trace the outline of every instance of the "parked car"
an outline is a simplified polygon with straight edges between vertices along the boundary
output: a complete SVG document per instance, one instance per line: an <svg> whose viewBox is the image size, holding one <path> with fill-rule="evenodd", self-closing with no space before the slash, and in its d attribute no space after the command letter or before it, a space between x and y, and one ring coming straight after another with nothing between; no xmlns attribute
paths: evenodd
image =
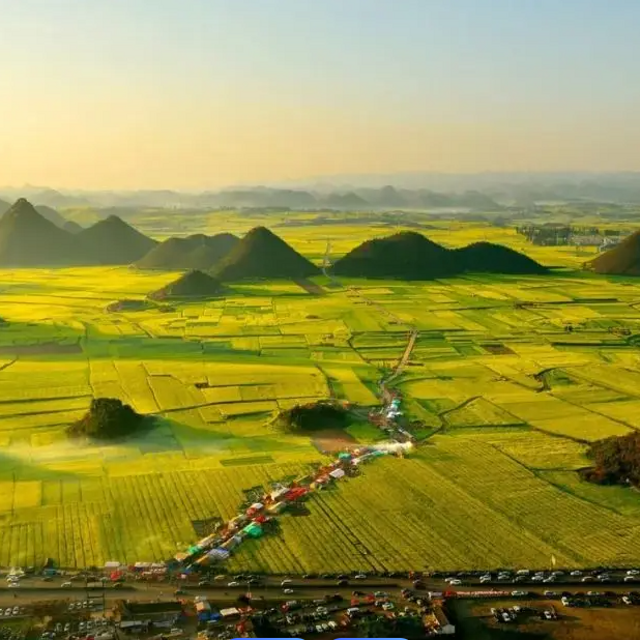
<svg viewBox="0 0 640 640"><path fill-rule="evenodd" d="M289 595L294 593L294 590L290 588L285 588L283 591L284 594Z"/></svg>

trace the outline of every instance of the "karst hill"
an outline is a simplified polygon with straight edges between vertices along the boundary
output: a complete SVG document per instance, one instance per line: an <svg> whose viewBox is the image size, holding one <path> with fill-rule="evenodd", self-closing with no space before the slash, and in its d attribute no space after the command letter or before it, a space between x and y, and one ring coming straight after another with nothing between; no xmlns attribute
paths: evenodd
<svg viewBox="0 0 640 640"><path fill-rule="evenodd" d="M0 266L11 267L58 266L86 264L90 263L89 253L85 252L82 243L78 243L75 236L62 229L39 213L27 199L20 198L8 209L0 219Z"/></svg>
<svg viewBox="0 0 640 640"><path fill-rule="evenodd" d="M149 299L158 301L174 299L201 299L219 296L225 294L225 288L219 280L199 270L193 270L181 276L164 287L147 295Z"/></svg>
<svg viewBox="0 0 640 640"><path fill-rule="evenodd" d="M232 250L239 241L237 237L229 233L223 233L212 236L207 236L203 234L196 234L185 237L172 237L156 245L143 257L135 263L136 267L143 269L153 269L172 270L185 269L208 270L212 268Z"/></svg>
<svg viewBox="0 0 640 640"><path fill-rule="evenodd" d="M158 244L157 242L132 227L117 216L112 215L77 233L75 237L86 253L92 257L93 263L108 265L123 265L130 264L140 259Z"/></svg>
<svg viewBox="0 0 640 640"><path fill-rule="evenodd" d="M319 268L297 252L283 240L265 227L256 227L247 233L234 247L225 258L218 263L211 273L222 281L232 281L250 279L276 279L280 278L299 279L317 275L322 272Z"/></svg>
<svg viewBox="0 0 640 640"><path fill-rule="evenodd" d="M597 273L612 275L640 276L640 231L637 231L626 238L618 245L598 256L587 264L587 267Z"/></svg>
<svg viewBox="0 0 640 640"><path fill-rule="evenodd" d="M547 269L525 255L506 247L484 242L476 243L460 249L448 249L430 240L420 233L405 231L383 238L369 240L356 247L333 265L332 272L337 276L372 278L383 278L409 280L424 280L447 277L452 277L465 272L477 272L519 274L545 273Z"/></svg>

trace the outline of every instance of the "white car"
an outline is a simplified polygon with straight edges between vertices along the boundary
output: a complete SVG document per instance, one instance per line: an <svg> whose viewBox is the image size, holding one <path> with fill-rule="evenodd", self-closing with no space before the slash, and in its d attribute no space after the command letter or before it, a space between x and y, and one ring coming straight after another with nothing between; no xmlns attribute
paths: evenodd
<svg viewBox="0 0 640 640"><path fill-rule="evenodd" d="M459 579L450 579L448 582L450 586L457 586L462 585L462 581Z"/></svg>
<svg viewBox="0 0 640 640"><path fill-rule="evenodd" d="M293 580L289 579L285 579L281 581L281 586L286 586L284 585L292 584L293 582Z"/></svg>
<svg viewBox="0 0 640 640"><path fill-rule="evenodd" d="M289 588L285 588L283 591L284 594L289 595L294 593L294 590Z"/></svg>
<svg viewBox="0 0 640 640"><path fill-rule="evenodd" d="M489 577L484 576L479 579L480 584L485 584L491 582L491 578Z"/></svg>
<svg viewBox="0 0 640 640"><path fill-rule="evenodd" d="M233 582L229 582L227 586L230 587L236 587L240 586L240 583L236 581L231 581Z"/></svg>
<svg viewBox="0 0 640 640"><path fill-rule="evenodd" d="M570 572L570 575L574 577L577 577L582 575L582 571L578 570L574 570Z"/></svg>
<svg viewBox="0 0 640 640"><path fill-rule="evenodd" d="M622 602L627 605L632 605L633 603L630 597L625 595L625 596L622 597Z"/></svg>
<svg viewBox="0 0 640 640"><path fill-rule="evenodd" d="M628 575L623 578L624 583L625 582L634 582L638 581L638 577L630 575Z"/></svg>
<svg viewBox="0 0 640 640"><path fill-rule="evenodd" d="M8 588L16 588L20 587L20 583L18 582L12 582L8 584Z"/></svg>
<svg viewBox="0 0 640 640"><path fill-rule="evenodd" d="M64 581L61 585L61 587L65 588L69 588L73 587L73 583L69 581L65 582Z"/></svg>
<svg viewBox="0 0 640 640"><path fill-rule="evenodd" d="M368 579L367 578L366 574L358 574L354 576L354 579L360 579L358 580L366 579Z"/></svg>
<svg viewBox="0 0 640 640"><path fill-rule="evenodd" d="M510 594L514 597L524 597L528 595L528 592L522 591L514 591Z"/></svg>
<svg viewBox="0 0 640 640"><path fill-rule="evenodd" d="M636 569L631 569L626 572L628 576L636 576L640 575L640 571Z"/></svg>
<svg viewBox="0 0 640 640"><path fill-rule="evenodd" d="M543 575L539 575L535 574L531 579L532 581L537 582L543 582L545 579Z"/></svg>
<svg viewBox="0 0 640 640"><path fill-rule="evenodd" d="M389 602L385 602L382 606L382 609L386 611L391 610L392 610L395 608L393 603Z"/></svg>

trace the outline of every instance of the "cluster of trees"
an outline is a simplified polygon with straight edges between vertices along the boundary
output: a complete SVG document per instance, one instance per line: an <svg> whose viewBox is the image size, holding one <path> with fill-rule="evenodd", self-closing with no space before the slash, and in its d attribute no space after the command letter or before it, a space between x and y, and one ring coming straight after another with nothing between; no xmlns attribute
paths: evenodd
<svg viewBox="0 0 640 640"><path fill-rule="evenodd" d="M612 437L592 443L588 453L589 457L593 459L595 465L581 472L583 477L590 482L610 485L614 484L629 485L640 487L640 432L634 432L628 435L617 437Z"/></svg>
<svg viewBox="0 0 640 640"><path fill-rule="evenodd" d="M279 413L274 422L275 426L287 432L294 433L317 431L325 429L331 429L344 428L348 425L350 420L348 411L340 405L329 401L321 401L297 406Z"/></svg>
<svg viewBox="0 0 640 640"><path fill-rule="evenodd" d="M425 630L420 618L400 617L392 619L381 615L363 617L358 624L358 633L360 637L367 638L411 638L424 637Z"/></svg>
<svg viewBox="0 0 640 640"><path fill-rule="evenodd" d="M554 223L547 223L542 225L529 224L520 226L516 228L517 232L525 237L529 242L538 245L566 245L570 243L572 236L589 236L618 237L621 235L621 231L613 229L599 229L598 227L586 226L573 226Z"/></svg>
<svg viewBox="0 0 640 640"><path fill-rule="evenodd" d="M99 439L110 439L119 438L130 435L140 428L146 418L135 412L130 405L124 404L121 400L112 398L99 398L92 400L89 410L81 419L70 426L67 431L68 435L75 437L84 436Z"/></svg>

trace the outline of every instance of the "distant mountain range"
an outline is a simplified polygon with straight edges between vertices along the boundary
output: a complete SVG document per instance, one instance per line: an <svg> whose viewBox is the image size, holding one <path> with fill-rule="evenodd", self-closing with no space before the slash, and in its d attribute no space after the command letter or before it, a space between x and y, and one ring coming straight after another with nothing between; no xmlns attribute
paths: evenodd
<svg viewBox="0 0 640 640"><path fill-rule="evenodd" d="M529 205L537 202L581 200L618 203L640 203L640 173L507 173L445 174L416 172L409 173L370 175L343 175L254 186L241 186L218 190L207 190L195 193L172 190L96 191L59 190L38 186L10 187L0 188L0 215L7 202L23 196L36 204L56 208L88 207L101 208L203 208L232 207L311 209L378 210L401 208L427 209L440 208L457 208L479 210L494 210L503 205Z"/></svg>
<svg viewBox="0 0 640 640"><path fill-rule="evenodd" d="M219 295L224 291L222 283L246 280L281 279L301 280L321 274L322 270L266 227L260 226L253 228L240 239L228 233L209 236L198 234L182 238L170 238L161 243L144 235L118 217L112 215L77 233L72 233L64 229L65 221L57 212L41 207L39 212L27 199L19 198L0 218L0 267L53 267L89 265L133 265L139 268L191 269L173 282L150 295L155 299ZM450 251L419 233L407 231L363 242L336 262L330 270L339 276L419 280L453 276L467 271L518 274L544 274L546 269L525 255L503 246L486 243L478 243ZM631 253L636 251L636 241L627 240L633 245ZM394 192L387 191L390 198Z"/></svg>
<svg viewBox="0 0 640 640"><path fill-rule="evenodd" d="M0 216L0 267L16 267L129 264L140 259L157 245L156 241L144 235L117 217L111 216L86 229L67 230L68 223L57 212L46 207L35 207L24 198L20 198Z"/></svg>

